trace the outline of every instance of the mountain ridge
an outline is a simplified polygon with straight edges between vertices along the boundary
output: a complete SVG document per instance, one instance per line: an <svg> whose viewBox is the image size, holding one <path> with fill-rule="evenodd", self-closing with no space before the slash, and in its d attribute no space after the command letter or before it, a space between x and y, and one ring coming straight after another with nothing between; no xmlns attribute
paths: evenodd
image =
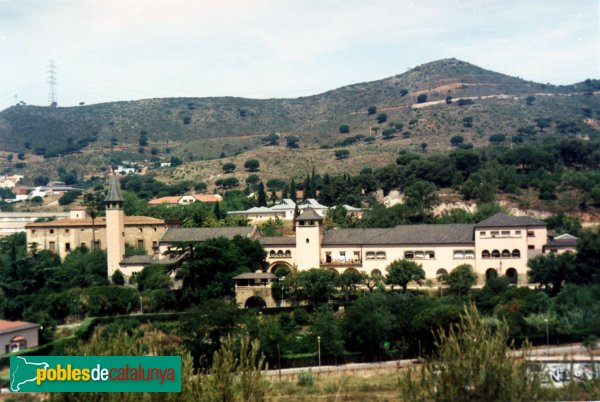
<svg viewBox="0 0 600 402"><path fill-rule="evenodd" d="M449 96L479 98L492 95L531 95L542 91L551 94L573 94L586 89L586 84L559 86L537 83L491 71L463 61L452 58L425 63L406 72L378 80L347 85L318 94L295 98L256 99L230 96L219 97L151 98L133 101L121 101L70 107L14 106L0 112L0 148L15 152L35 152L52 156L80 151L93 144L98 148L109 148L111 142L135 150L141 131L145 132L149 142L162 145L171 143L175 147L199 141L246 137L244 141L235 141L231 144L194 156L199 157L215 157L226 149L229 154L260 146L260 135L276 132L299 136L307 142L320 144L336 138L338 125L349 124L354 132L368 131L373 124L363 118L369 105L383 110L387 107L407 107L399 116L404 119L415 113L411 106L417 103L417 95L426 94L429 101L440 101Z"/></svg>

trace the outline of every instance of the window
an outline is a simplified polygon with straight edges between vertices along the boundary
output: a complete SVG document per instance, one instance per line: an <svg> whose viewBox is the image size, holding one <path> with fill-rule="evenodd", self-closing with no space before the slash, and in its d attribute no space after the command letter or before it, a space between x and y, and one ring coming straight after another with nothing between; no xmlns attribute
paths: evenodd
<svg viewBox="0 0 600 402"><path fill-rule="evenodd" d="M309 243L310 242L309 238L306 238L306 243Z"/></svg>
<svg viewBox="0 0 600 402"><path fill-rule="evenodd" d="M49 232L51 234L55 233L54 232L54 229L50 229Z"/></svg>
<svg viewBox="0 0 600 402"><path fill-rule="evenodd" d="M425 254L424 253L423 251L416 251L414 254L414 258L417 259L423 259Z"/></svg>
<svg viewBox="0 0 600 402"><path fill-rule="evenodd" d="M65 243L65 250L66 252L70 252L71 250L71 248L70 243L66 242L68 243Z"/></svg>
<svg viewBox="0 0 600 402"><path fill-rule="evenodd" d="M502 231L501 234L503 236L510 236L510 231Z"/></svg>
<svg viewBox="0 0 600 402"><path fill-rule="evenodd" d="M520 251L518 249L514 249L512 252L512 257L515 258L520 258Z"/></svg>
<svg viewBox="0 0 600 402"><path fill-rule="evenodd" d="M346 253L344 252L339 252L339 256L340 260L345 261L346 259Z"/></svg>
<svg viewBox="0 0 600 402"><path fill-rule="evenodd" d="M139 229L139 232L143 232L143 228L141 227L137 229Z"/></svg>
<svg viewBox="0 0 600 402"><path fill-rule="evenodd" d="M425 258L430 259L435 259L435 252L433 251L426 251L425 254Z"/></svg>
<svg viewBox="0 0 600 402"><path fill-rule="evenodd" d="M380 270L379 269L375 269L371 271L371 275L374 276L381 276L382 274Z"/></svg>
<svg viewBox="0 0 600 402"><path fill-rule="evenodd" d="M291 252L290 250L286 250L285 253L285 257L287 258L291 258Z"/></svg>
<svg viewBox="0 0 600 402"><path fill-rule="evenodd" d="M273 250L272 249L269 253L269 255L271 258L276 257L276 252Z"/></svg>
<svg viewBox="0 0 600 402"><path fill-rule="evenodd" d="M144 248L144 240L142 239L138 239L137 242L137 247L140 248Z"/></svg>
<svg viewBox="0 0 600 402"><path fill-rule="evenodd" d="M153 229L156 233L157 229L156 226L155 228L154 226Z"/></svg>
<svg viewBox="0 0 600 402"><path fill-rule="evenodd" d="M34 228L32 231L32 234L35 234L36 232L36 231Z"/></svg>
<svg viewBox="0 0 600 402"><path fill-rule="evenodd" d="M504 249L501 254L501 257L506 258L510 257L511 255L510 251L506 249Z"/></svg>
<svg viewBox="0 0 600 402"><path fill-rule="evenodd" d="M378 259L385 260L386 258L386 253L382 251L380 251L376 253L376 258Z"/></svg>
<svg viewBox="0 0 600 402"><path fill-rule="evenodd" d="M436 279L440 280L440 277L444 276L448 274L447 270L443 268L441 268L437 270L436 275Z"/></svg>
<svg viewBox="0 0 600 402"><path fill-rule="evenodd" d="M499 235L499 231L491 231L491 233L490 233L492 237L500 236Z"/></svg>
<svg viewBox="0 0 600 402"><path fill-rule="evenodd" d="M354 251L353 254L355 260L361 259L360 258L360 252L358 251Z"/></svg>
<svg viewBox="0 0 600 402"><path fill-rule="evenodd" d="M366 259L375 259L376 257L376 256L375 252L371 251L370 251L366 253Z"/></svg>
<svg viewBox="0 0 600 402"><path fill-rule="evenodd" d="M531 250L535 249L534 248L534 245L528 245L528 249Z"/></svg>
<svg viewBox="0 0 600 402"><path fill-rule="evenodd" d="M284 255L283 250L278 250L277 253L277 257L283 257Z"/></svg>
<svg viewBox="0 0 600 402"><path fill-rule="evenodd" d="M50 241L49 244L49 250L53 252L56 251L56 243L54 241Z"/></svg>
<svg viewBox="0 0 600 402"><path fill-rule="evenodd" d="M521 230L516 230L515 233L515 235L520 236L521 234Z"/></svg>
<svg viewBox="0 0 600 402"><path fill-rule="evenodd" d="M332 262L331 253L332 252L326 252L326 261L327 263L331 263Z"/></svg>
<svg viewBox="0 0 600 402"><path fill-rule="evenodd" d="M464 258L464 252L461 250L455 250L453 254L453 258L457 258L460 259Z"/></svg>
<svg viewBox="0 0 600 402"><path fill-rule="evenodd" d="M407 259L413 259L414 257L414 253L411 251L406 251L404 254L404 258Z"/></svg>
<svg viewBox="0 0 600 402"><path fill-rule="evenodd" d="M483 250L482 253L482 258L490 258L490 252L487 250Z"/></svg>
<svg viewBox="0 0 600 402"><path fill-rule="evenodd" d="M69 234L70 232L70 230L69 229L65 229L65 234Z"/></svg>
<svg viewBox="0 0 600 402"><path fill-rule="evenodd" d="M486 231L481 231L480 233L480 237L481 235L482 237L486 235Z"/></svg>
<svg viewBox="0 0 600 402"><path fill-rule="evenodd" d="M527 236L530 237L535 237L535 235L534 231L527 231Z"/></svg>
<svg viewBox="0 0 600 402"><path fill-rule="evenodd" d="M92 249L100 249L100 244L101 244L100 240L96 240L94 245L93 243L92 245Z"/></svg>
<svg viewBox="0 0 600 402"><path fill-rule="evenodd" d="M87 246L86 245L86 244L82 242L80 246L83 247Z"/></svg>
<svg viewBox="0 0 600 402"><path fill-rule="evenodd" d="M493 250L491 255L493 259L494 258L500 258L500 252L497 250Z"/></svg>

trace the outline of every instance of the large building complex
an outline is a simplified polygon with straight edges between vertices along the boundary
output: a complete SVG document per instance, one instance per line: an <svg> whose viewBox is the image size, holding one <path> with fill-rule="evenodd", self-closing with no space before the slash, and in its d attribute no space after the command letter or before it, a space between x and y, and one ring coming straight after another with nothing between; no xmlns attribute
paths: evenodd
<svg viewBox="0 0 600 402"><path fill-rule="evenodd" d="M118 181L112 176L106 201L106 218L97 218L94 223L81 209L76 217L48 222L27 224L27 245L52 250L64 258L69 252L81 244L92 245L93 237L96 237L96 247L107 248L109 276L119 268L129 277L148 265L167 261L165 253L178 243L202 242L210 238L221 237L231 238L238 236L259 240L266 251L271 273L279 266L302 270L320 267L333 270L341 274L351 269L373 275L385 275L387 266L396 259L412 260L422 265L428 279L435 281L443 274L449 273L459 265L466 264L471 265L481 285L489 275L507 276L513 283L527 284L527 260L545 252L575 251L576 237L565 235L549 240L545 222L526 216L517 217L499 213L477 224L415 225L401 225L390 228L364 229L338 229L324 230L322 214L307 206L295 220L295 235L290 237L262 237L256 227L206 228L168 228L163 220L140 216L125 216ZM124 257L125 243L146 249L149 256Z"/></svg>

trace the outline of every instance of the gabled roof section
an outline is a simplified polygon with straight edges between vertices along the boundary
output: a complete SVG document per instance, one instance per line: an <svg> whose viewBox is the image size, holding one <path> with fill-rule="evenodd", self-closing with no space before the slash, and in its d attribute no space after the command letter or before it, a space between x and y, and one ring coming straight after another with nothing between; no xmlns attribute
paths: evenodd
<svg viewBox="0 0 600 402"><path fill-rule="evenodd" d="M310 208L323 209L328 209L328 207L319 203L316 199L312 198L309 198L298 205L300 209Z"/></svg>
<svg viewBox="0 0 600 402"><path fill-rule="evenodd" d="M574 236L568 233L565 233L558 236L554 237L554 240L564 241L569 240L577 240L577 237Z"/></svg>
<svg viewBox="0 0 600 402"><path fill-rule="evenodd" d="M297 217L294 219L297 221L323 221L323 217L320 216L313 208L309 207L304 209L302 213Z"/></svg>
<svg viewBox="0 0 600 402"><path fill-rule="evenodd" d="M279 278L275 275L271 273L267 272L263 272L257 271L258 272L250 273L244 273L233 277L232 279L235 280L242 280L263 279L269 279L274 280Z"/></svg>
<svg viewBox="0 0 600 402"><path fill-rule="evenodd" d="M225 237L223 238L232 239L237 235L251 239L257 229L254 227L246 226L244 227L220 227L210 228L206 227L198 228L172 228L167 230L161 240L161 243L180 242L202 242L212 238Z"/></svg>
<svg viewBox="0 0 600 402"><path fill-rule="evenodd" d="M389 227L385 229L379 228L371 228L369 229L334 229L326 231L323 236L323 245L334 245L367 244L369 240L384 234L390 231Z"/></svg>
<svg viewBox="0 0 600 402"><path fill-rule="evenodd" d="M296 244L296 238L294 237L287 237L280 236L276 237L261 237L258 239L261 244L267 246L295 246Z"/></svg>
<svg viewBox="0 0 600 402"><path fill-rule="evenodd" d="M122 196L120 187L116 176L112 175L109 178L109 187L107 195L104 202L124 202L123 196Z"/></svg>
<svg viewBox="0 0 600 402"><path fill-rule="evenodd" d="M474 225L470 224L424 224L422 225L400 225L390 229L389 231L376 237L371 238L367 244L410 245L425 244L429 245L442 244L474 244Z"/></svg>
<svg viewBox="0 0 600 402"><path fill-rule="evenodd" d="M498 213L475 225L477 227L516 227L539 226L547 226L546 222L527 216L511 216L504 213Z"/></svg>

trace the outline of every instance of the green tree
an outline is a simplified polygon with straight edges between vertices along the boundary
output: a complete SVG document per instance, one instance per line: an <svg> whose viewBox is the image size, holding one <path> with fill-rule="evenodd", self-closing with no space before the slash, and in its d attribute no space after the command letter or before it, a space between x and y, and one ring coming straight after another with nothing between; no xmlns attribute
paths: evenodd
<svg viewBox="0 0 600 402"><path fill-rule="evenodd" d="M532 106L535 102L536 99L535 96L531 95L526 97L526 103L528 106Z"/></svg>
<svg viewBox="0 0 600 402"><path fill-rule="evenodd" d="M370 106L369 108L368 106L367 112L368 110L368 115L373 115L377 113L377 107L375 106Z"/></svg>
<svg viewBox="0 0 600 402"><path fill-rule="evenodd" d="M111 278L113 284L119 286L123 286L125 283L125 278L122 272L118 269L113 273L113 274Z"/></svg>
<svg viewBox="0 0 600 402"><path fill-rule="evenodd" d="M385 292L375 291L358 298L351 306L346 309L343 326L346 340L346 345L349 350L359 350L370 356L379 355L384 349L384 344L389 341L393 335L393 330L397 317L390 311L389 300Z"/></svg>
<svg viewBox="0 0 600 402"><path fill-rule="evenodd" d="M498 134L493 134L493 135L489 137L489 140L492 144L497 145L498 145L502 143L506 140L506 135L501 133L496 133Z"/></svg>
<svg viewBox="0 0 600 402"><path fill-rule="evenodd" d="M410 92L406 89L402 89L400 92L401 97L405 96Z"/></svg>
<svg viewBox="0 0 600 402"><path fill-rule="evenodd" d="M388 117L386 113L381 113L376 117L376 121L380 124L386 122Z"/></svg>
<svg viewBox="0 0 600 402"><path fill-rule="evenodd" d="M527 371L524 357L516 360L511 353L513 344L509 340L509 329L506 321L496 322L483 318L474 306L466 307L459 324L453 325L449 331L442 329L437 330L435 343L436 347L433 357L419 368L409 370L400 380L403 399L420 402L431 401L449 402L454 401L534 401L540 399L540 377Z"/></svg>
<svg viewBox="0 0 600 402"><path fill-rule="evenodd" d="M222 168L223 172L227 173L231 173L235 171L236 167L237 166L233 163L230 162L223 164Z"/></svg>
<svg viewBox="0 0 600 402"><path fill-rule="evenodd" d="M337 356L343 355L344 351L344 344L340 324L335 318L332 309L330 305L323 305L318 307L313 317L310 329L310 333L313 344L317 344L317 337L320 337L320 344L321 350L324 355Z"/></svg>
<svg viewBox="0 0 600 402"><path fill-rule="evenodd" d="M334 153L335 157L339 160L348 158L351 152L345 149L339 149L341 150L336 150Z"/></svg>
<svg viewBox="0 0 600 402"><path fill-rule="evenodd" d="M461 295L462 294L467 294L477 281L477 275L473 271L472 265L466 264L462 264L453 269L449 274L445 274L441 277L441 281L448 287L451 292Z"/></svg>
<svg viewBox="0 0 600 402"><path fill-rule="evenodd" d="M267 205L265 189L263 182L262 181L259 183L258 192L258 205L259 207L263 206L264 207Z"/></svg>
<svg viewBox="0 0 600 402"><path fill-rule="evenodd" d="M456 146L463 143L464 141L464 137L459 135L456 135L451 138L451 144L455 146Z"/></svg>
<svg viewBox="0 0 600 402"><path fill-rule="evenodd" d="M469 128L473 126L472 124L473 122L473 117L471 116L467 116L463 118L463 126Z"/></svg>
<svg viewBox="0 0 600 402"><path fill-rule="evenodd" d="M336 290L337 273L329 269L313 268L306 271L303 271L298 274L298 279L299 285L302 290L303 297L315 305L325 303L332 298Z"/></svg>
<svg viewBox="0 0 600 402"><path fill-rule="evenodd" d="M70 204L76 200L79 196L82 193L79 191L67 191L60 197L58 201L60 206Z"/></svg>
<svg viewBox="0 0 600 402"><path fill-rule="evenodd" d="M341 125L339 128L339 132L342 133L348 133L350 132L350 128L349 125Z"/></svg>
<svg viewBox="0 0 600 402"><path fill-rule="evenodd" d="M409 283L414 281L420 285L422 284L425 277L425 272L423 269L421 264L418 264L413 261L401 259L397 259L391 263L386 268L387 274L386 279L386 283L392 286L397 285L401 286L404 291L406 291Z"/></svg>
<svg viewBox="0 0 600 402"><path fill-rule="evenodd" d="M576 269L575 256L570 253L566 253L558 255L552 253L544 255L539 255L528 261L528 266L530 269L528 273L531 282L541 284L554 296L560 291L565 281L571 281L576 273Z"/></svg>
<svg viewBox="0 0 600 402"><path fill-rule="evenodd" d="M278 145L279 139L280 138L278 134L274 133L271 134L262 138L261 140L267 144L265 145L268 145L273 146Z"/></svg>
<svg viewBox="0 0 600 402"><path fill-rule="evenodd" d="M260 168L260 164L258 160L254 159L249 159L251 160L246 160L244 167L245 169L251 172L255 172L259 170Z"/></svg>
<svg viewBox="0 0 600 402"><path fill-rule="evenodd" d="M298 143L300 140L298 137L294 136L288 136L286 140L287 142L287 147L293 149L298 148Z"/></svg>
<svg viewBox="0 0 600 402"><path fill-rule="evenodd" d="M428 99L428 95L426 94L419 94L417 98L418 103L423 103L427 102Z"/></svg>
<svg viewBox="0 0 600 402"><path fill-rule="evenodd" d="M404 192L406 205L412 210L416 212L417 214L422 215L426 214L433 206L437 202L436 189L435 185L425 181L416 181L416 182L407 187Z"/></svg>

